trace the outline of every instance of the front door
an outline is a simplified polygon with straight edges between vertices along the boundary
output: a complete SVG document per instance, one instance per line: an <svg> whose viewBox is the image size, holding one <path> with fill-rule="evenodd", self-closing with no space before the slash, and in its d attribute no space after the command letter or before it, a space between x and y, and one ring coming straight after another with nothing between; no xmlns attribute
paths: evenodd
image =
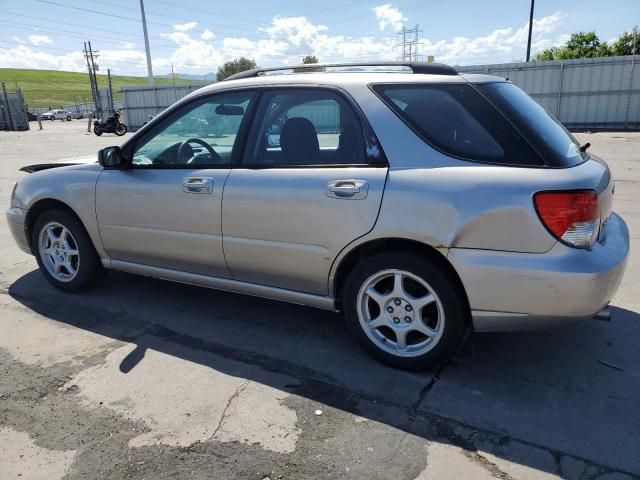
<svg viewBox="0 0 640 480"><path fill-rule="evenodd" d="M104 170L99 178L96 189L96 207L98 223L103 244L112 259L200 274L228 277L229 273L222 250L221 205L223 188L229 174L233 155L236 150L236 139L244 115L253 97L253 92L240 92L215 95L202 99L192 101L142 134L132 149L130 168L125 170Z"/></svg>
<svg viewBox="0 0 640 480"><path fill-rule="evenodd" d="M225 186L222 213L225 258L235 279L321 295L328 295L328 277L332 262L343 247L373 229L380 207L387 171L379 146L369 144L376 139L348 101L334 90L293 88L266 91L262 95L242 162L232 170Z"/></svg>

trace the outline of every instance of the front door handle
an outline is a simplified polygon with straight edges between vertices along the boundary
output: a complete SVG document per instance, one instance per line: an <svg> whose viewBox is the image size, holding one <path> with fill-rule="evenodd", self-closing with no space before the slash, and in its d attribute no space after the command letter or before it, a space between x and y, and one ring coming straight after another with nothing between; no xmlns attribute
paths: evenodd
<svg viewBox="0 0 640 480"><path fill-rule="evenodd" d="M187 177L183 179L182 190L187 193L200 194L208 194L212 193L214 183L213 178L209 177Z"/></svg>
<svg viewBox="0 0 640 480"><path fill-rule="evenodd" d="M326 188L326 194L328 197L340 199L349 199L354 200L366 198L368 193L368 182L362 180L348 179L346 180L334 180L327 183Z"/></svg>

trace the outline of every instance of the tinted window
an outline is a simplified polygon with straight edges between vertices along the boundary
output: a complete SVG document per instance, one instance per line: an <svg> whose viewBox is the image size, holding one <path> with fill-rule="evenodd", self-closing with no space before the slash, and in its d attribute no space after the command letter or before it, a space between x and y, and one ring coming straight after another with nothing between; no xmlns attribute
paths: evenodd
<svg viewBox="0 0 640 480"><path fill-rule="evenodd" d="M292 90L283 91L271 91L264 94L258 116L259 120L254 129L251 148L247 148L243 162L247 164L262 165L314 165L359 164L365 163L365 153L362 127L354 111L340 96L330 91L312 90Z"/></svg>
<svg viewBox="0 0 640 480"><path fill-rule="evenodd" d="M580 152L577 140L567 131L565 127L529 96L516 86L510 83L503 82L482 85L478 87L514 124L521 132L533 141L535 146L544 158L546 163L554 167L564 167L576 165L587 158L587 154Z"/></svg>
<svg viewBox="0 0 640 480"><path fill-rule="evenodd" d="M158 127L147 133L137 142L133 154L132 165L140 167L164 166L181 166L226 165L231 163L231 158L236 136L253 95L250 91L217 95L207 99L191 103L165 121Z"/></svg>
<svg viewBox="0 0 640 480"><path fill-rule="evenodd" d="M392 109L423 137L423 139L440 151L459 158L489 163L529 166L542 165L542 160L531 148L527 142L493 106L471 86L463 84L435 85L422 84L418 85L378 85L373 88Z"/></svg>

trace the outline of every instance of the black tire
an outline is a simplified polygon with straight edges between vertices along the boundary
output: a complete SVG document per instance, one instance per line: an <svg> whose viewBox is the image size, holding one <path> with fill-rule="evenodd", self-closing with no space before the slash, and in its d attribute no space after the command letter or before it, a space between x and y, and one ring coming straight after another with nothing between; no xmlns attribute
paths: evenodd
<svg viewBox="0 0 640 480"><path fill-rule="evenodd" d="M51 116L50 119L51 121L55 121L56 117L55 119L55 116Z"/></svg>
<svg viewBox="0 0 640 480"><path fill-rule="evenodd" d="M71 121L72 120L71 116L67 116L66 119L67 121Z"/></svg>
<svg viewBox="0 0 640 480"><path fill-rule="evenodd" d="M96 136L101 136L103 132L101 127L98 125L94 125L94 129L93 130Z"/></svg>
<svg viewBox="0 0 640 480"><path fill-rule="evenodd" d="M116 128L115 132L117 136L122 136L126 134L127 132L127 127L125 124L121 123L116 127Z"/></svg>
<svg viewBox="0 0 640 480"><path fill-rule="evenodd" d="M364 349L377 359L384 363L394 367L413 371L437 367L447 362L460 349L467 337L470 330L469 311L465 295L455 278L440 262L430 258L406 253L392 253L379 254L363 259L348 276L343 292L342 303L345 320L349 328ZM357 303L359 291L365 282L377 273L386 270L399 270L408 272L426 282L440 300L444 314L443 329L438 341L426 353L410 357L395 355L384 350L368 336L359 320Z"/></svg>
<svg viewBox="0 0 640 480"><path fill-rule="evenodd" d="M79 219L71 213L63 209L53 209L44 212L36 219L32 233L32 248L41 272L49 282L58 289L67 292L76 292L87 288L95 284L103 278L106 272L88 234ZM74 278L68 281L61 281L57 279L47 270L39 248L39 236L44 227L52 222L59 224L68 229L75 241L79 256L79 260L77 264L77 272Z"/></svg>

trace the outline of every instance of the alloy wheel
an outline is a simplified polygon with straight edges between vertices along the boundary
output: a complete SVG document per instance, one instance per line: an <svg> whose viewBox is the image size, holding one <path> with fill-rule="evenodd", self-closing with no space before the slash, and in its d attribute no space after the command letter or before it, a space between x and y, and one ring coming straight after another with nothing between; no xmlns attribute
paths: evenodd
<svg viewBox="0 0 640 480"><path fill-rule="evenodd" d="M403 270L391 269L379 272L371 276L362 285L357 296L357 313L361 327L370 340L381 350L399 357L414 357L423 355L433 349L438 343L443 333L445 325L445 318L443 305L437 294L427 282L413 273Z"/></svg>
<svg viewBox="0 0 640 480"><path fill-rule="evenodd" d="M79 251L77 243L70 231L62 224L55 222L49 222L41 229L38 242L39 253L43 263L49 274L56 280L63 282L69 282L77 276L80 259Z"/></svg>

